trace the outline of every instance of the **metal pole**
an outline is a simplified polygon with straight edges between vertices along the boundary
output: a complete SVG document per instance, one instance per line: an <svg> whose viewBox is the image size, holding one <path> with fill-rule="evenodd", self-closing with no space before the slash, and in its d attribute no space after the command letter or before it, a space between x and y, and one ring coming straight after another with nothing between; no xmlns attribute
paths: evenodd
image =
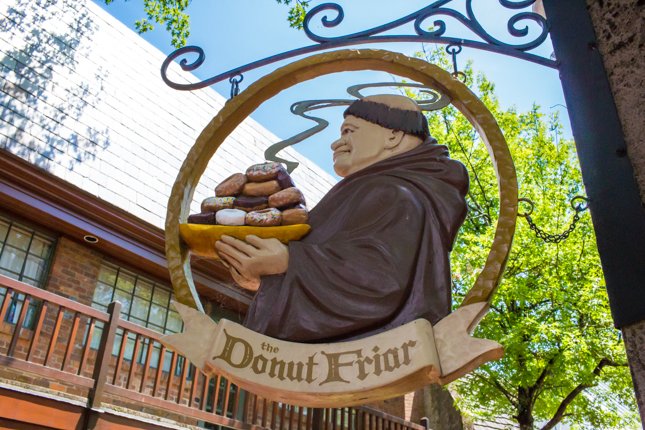
<svg viewBox="0 0 645 430"><path fill-rule="evenodd" d="M560 63L559 70L582 171L583 179L590 200L589 204L614 321L618 329L645 319L645 214L631 163L627 156L625 141L612 94L597 45L594 30L584 0L543 0L555 53Z"/></svg>

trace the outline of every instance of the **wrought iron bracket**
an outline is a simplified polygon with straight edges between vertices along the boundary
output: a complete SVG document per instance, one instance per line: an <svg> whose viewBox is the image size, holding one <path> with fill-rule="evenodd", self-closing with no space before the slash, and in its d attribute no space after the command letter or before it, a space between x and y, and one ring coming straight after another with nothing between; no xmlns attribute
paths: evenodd
<svg viewBox="0 0 645 430"><path fill-rule="evenodd" d="M290 58L305 54L358 44L396 42L438 43L462 47L469 47L511 56L549 67L557 68L557 61L528 52L540 46L547 38L549 31L547 21L538 13L526 11L518 12L507 20L507 28L509 35L524 40L516 43L506 43L492 36L480 23L475 14L472 6L473 0L465 0L465 14L451 7L444 7L455 0L437 0L419 10L389 23L354 33L333 37L320 36L311 29L311 23L321 14L320 23L327 28L338 27L344 19L344 10L340 5L333 3L323 3L310 10L305 17L303 25L304 31L308 38L317 43L267 57L232 69L196 83L181 83L172 81L168 76L167 72L171 63L177 59L183 71L192 72L199 68L205 61L205 54L202 48L197 46L187 46L176 50L165 59L161 68L161 75L166 84L177 90L194 90L207 87L226 79L231 79L248 71ZM446 17L458 22L481 40L475 40L446 36L447 24ZM501 6L510 10L521 10L530 6L537 0L498 0ZM414 34L383 34L413 22ZM539 34L526 39L529 34L528 22L534 22L540 29ZM191 62L186 59L190 54L198 57ZM431 26L423 25L433 18Z"/></svg>

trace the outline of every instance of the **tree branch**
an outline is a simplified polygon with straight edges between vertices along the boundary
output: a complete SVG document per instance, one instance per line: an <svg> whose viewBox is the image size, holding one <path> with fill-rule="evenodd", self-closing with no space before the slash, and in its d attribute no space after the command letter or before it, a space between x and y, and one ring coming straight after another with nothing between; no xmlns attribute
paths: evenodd
<svg viewBox="0 0 645 430"><path fill-rule="evenodd" d="M552 356L544 367L541 373L536 380L536 382L529 388L530 392L531 400L531 407L533 407L537 398L542 390L544 384L546 379L554 364L556 359L562 352L560 349L558 352Z"/></svg>
<svg viewBox="0 0 645 430"><path fill-rule="evenodd" d="M513 407L517 408L518 406L517 400L513 396L507 389L503 387L499 381L494 378L486 378L480 374L476 373L475 372L474 376L491 385L492 385L502 393L513 406Z"/></svg>
<svg viewBox="0 0 645 430"><path fill-rule="evenodd" d="M534 310L540 306L551 302L551 299L544 299L542 300L525 306L524 309L531 311Z"/></svg>
<svg viewBox="0 0 645 430"><path fill-rule="evenodd" d="M540 390L546 379L554 363L556 358L560 354L559 350L558 353L552 356L544 367L541 373L531 388L533 392Z"/></svg>
<svg viewBox="0 0 645 430"><path fill-rule="evenodd" d="M580 383L564 398L553 416L540 430L550 430L555 427L555 425L559 423L565 415L565 412L570 403L583 391L593 386L591 383ZM603 357L592 372L594 378L600 375L602 369L606 366L619 367L628 365L625 363L618 363Z"/></svg>
<svg viewBox="0 0 645 430"><path fill-rule="evenodd" d="M486 219L489 226L492 221L490 210L491 203L487 196L485 189L480 181L479 176L477 170L472 163L470 154L467 153L460 138L448 121L447 115L443 112L442 117L447 133L451 133L454 137L459 147L464 155L465 155L467 164L469 165L473 173L474 178L482 194L482 196L486 205ZM482 207L478 205L480 208Z"/></svg>

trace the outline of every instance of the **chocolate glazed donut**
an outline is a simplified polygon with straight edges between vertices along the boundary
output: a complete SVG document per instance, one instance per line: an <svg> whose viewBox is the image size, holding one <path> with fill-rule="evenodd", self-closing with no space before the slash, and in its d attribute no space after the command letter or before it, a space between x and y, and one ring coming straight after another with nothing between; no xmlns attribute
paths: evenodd
<svg viewBox="0 0 645 430"><path fill-rule="evenodd" d="M276 179L280 187L280 189L285 189L296 186L289 174L286 170L283 169L278 172Z"/></svg>
<svg viewBox="0 0 645 430"><path fill-rule="evenodd" d="M188 216L187 222L190 224L205 224L216 225L216 212L201 212L203 213L193 214Z"/></svg>
<svg viewBox="0 0 645 430"><path fill-rule="evenodd" d="M235 199L233 206L236 209L240 209L248 212L265 209L268 207L268 197L262 197L240 196Z"/></svg>

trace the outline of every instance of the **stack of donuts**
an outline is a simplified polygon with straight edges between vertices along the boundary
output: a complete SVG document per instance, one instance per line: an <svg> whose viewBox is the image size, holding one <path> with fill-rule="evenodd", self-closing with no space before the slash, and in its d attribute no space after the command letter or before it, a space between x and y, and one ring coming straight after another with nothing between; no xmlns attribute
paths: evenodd
<svg viewBox="0 0 645 430"><path fill-rule="evenodd" d="M215 196L206 198L201 205L201 213L188 216L188 223L195 224L213 224L233 226L281 226L299 224L306 224L308 220L308 213L305 206L305 200L301 191L297 189L288 173L281 163L270 162L254 165L248 168L245 173L236 173L227 178L215 188Z"/></svg>

